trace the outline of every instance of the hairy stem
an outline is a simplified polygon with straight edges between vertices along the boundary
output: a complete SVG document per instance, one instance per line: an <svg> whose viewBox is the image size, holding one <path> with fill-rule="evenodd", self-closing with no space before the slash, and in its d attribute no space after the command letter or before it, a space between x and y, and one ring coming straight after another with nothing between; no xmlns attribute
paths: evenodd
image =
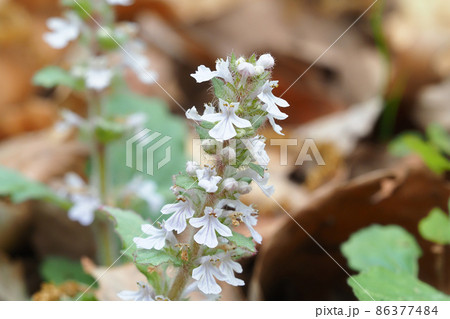
<svg viewBox="0 0 450 319"><path fill-rule="evenodd" d="M108 183L108 170L106 148L105 144L97 140L94 132L93 132L91 149L92 167L92 171L90 181L94 189L97 189L99 198L103 204L109 204ZM99 212L98 211L94 225L94 230L97 241L97 262L102 265L110 265L112 264L117 253L115 236L111 225L108 219ZM95 119L101 117L102 115L101 97L96 93L88 95L90 113L89 115L91 123L95 121Z"/></svg>

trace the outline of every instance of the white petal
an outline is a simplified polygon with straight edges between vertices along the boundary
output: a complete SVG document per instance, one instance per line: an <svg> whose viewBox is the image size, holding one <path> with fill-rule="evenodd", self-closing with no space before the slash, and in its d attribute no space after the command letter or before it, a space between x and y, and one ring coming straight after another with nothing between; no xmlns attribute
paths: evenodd
<svg viewBox="0 0 450 319"><path fill-rule="evenodd" d="M86 86L91 89L97 90L99 91L104 89L109 86L110 83L113 76L113 72L112 71L108 69L92 68L93 69L88 69L85 76L86 80Z"/></svg>
<svg viewBox="0 0 450 319"><path fill-rule="evenodd" d="M197 110L195 106L193 106L193 107L187 110L186 113L186 118L196 121L201 121L202 119Z"/></svg>
<svg viewBox="0 0 450 319"><path fill-rule="evenodd" d="M225 237L229 237L232 236L232 232L230 228L225 225L224 225L216 218L215 217L212 221L212 224L216 231L221 235Z"/></svg>
<svg viewBox="0 0 450 319"><path fill-rule="evenodd" d="M273 57L269 54L264 54L260 56L256 63L257 65L261 66L266 69L272 68L273 67L275 62Z"/></svg>
<svg viewBox="0 0 450 319"><path fill-rule="evenodd" d="M212 78L216 76L216 72L212 72L210 68L203 66L205 65L200 65L195 73L191 74L192 77L199 83L211 80Z"/></svg>
<svg viewBox="0 0 450 319"><path fill-rule="evenodd" d="M233 126L232 122L228 119L224 119L218 123L209 131L209 135L215 139L219 141L229 140L230 139L237 135L236 131Z"/></svg>
<svg viewBox="0 0 450 319"><path fill-rule="evenodd" d="M107 3L111 5L117 5L128 6L133 4L133 0L106 0Z"/></svg>
<svg viewBox="0 0 450 319"><path fill-rule="evenodd" d="M237 115L233 114L231 118L232 122L236 127L241 128L251 127L252 126L251 122L245 119L239 118Z"/></svg>
<svg viewBox="0 0 450 319"><path fill-rule="evenodd" d="M138 291L134 291L124 290L117 294L117 295L120 299L129 301L130 300L134 300L140 296L138 295L140 295Z"/></svg>

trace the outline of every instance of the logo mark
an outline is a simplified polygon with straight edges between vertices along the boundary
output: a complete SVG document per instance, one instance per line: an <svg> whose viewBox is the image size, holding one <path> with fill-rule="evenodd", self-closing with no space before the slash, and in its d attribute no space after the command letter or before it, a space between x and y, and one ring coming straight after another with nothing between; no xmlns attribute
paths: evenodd
<svg viewBox="0 0 450 319"><path fill-rule="evenodd" d="M161 147L172 139L170 136L164 136L158 140L157 139L163 135L158 132L152 131L149 129L144 129L136 134L126 141L126 166L132 168L134 163L134 158L133 154L135 153L135 169L141 172L144 172L144 162L146 162L146 173L153 176L155 168L159 169L165 166L171 159L171 147L167 146L164 151L164 157L155 164L156 158L160 159L156 154Z"/></svg>

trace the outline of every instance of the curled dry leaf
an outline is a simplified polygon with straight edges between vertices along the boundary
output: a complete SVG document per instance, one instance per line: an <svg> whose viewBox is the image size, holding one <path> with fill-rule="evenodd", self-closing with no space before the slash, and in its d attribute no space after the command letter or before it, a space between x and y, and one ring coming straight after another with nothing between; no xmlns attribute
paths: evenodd
<svg viewBox="0 0 450 319"><path fill-rule="evenodd" d="M347 276L340 266L350 273L345 259L340 252L340 245L347 240L352 233L373 223L399 225L415 236L424 253L420 261L419 279L436 286L438 279L434 270L434 256L431 250L432 243L426 241L419 236L417 227L419 220L426 216L434 206L446 207L450 192L450 187L446 181L436 176L421 164L413 164L405 162L395 167L366 174L340 186L315 199L306 207L298 211L287 211L293 217L285 216L285 222L268 245L263 245L255 265L250 291L250 299L279 300L351 300L355 298L346 282ZM388 196L380 196L378 202L374 202L374 195L379 194L385 181L399 175L405 177L398 179L395 192ZM450 291L450 277L447 272L445 284L446 292ZM330 255L329 257L317 244L318 242ZM317 242L316 244L305 232L306 230ZM448 254L446 263L450 262L450 258Z"/></svg>

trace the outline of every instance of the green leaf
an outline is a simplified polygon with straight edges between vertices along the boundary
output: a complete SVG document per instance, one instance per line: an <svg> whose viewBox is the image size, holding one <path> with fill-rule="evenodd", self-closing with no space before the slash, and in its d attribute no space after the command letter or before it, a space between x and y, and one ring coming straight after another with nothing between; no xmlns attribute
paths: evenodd
<svg viewBox="0 0 450 319"><path fill-rule="evenodd" d="M251 237L247 237L241 234L236 232L231 232L234 234L230 237L227 237L228 240L234 243L239 247L242 247L247 249L251 252L256 252L255 244L254 243Z"/></svg>
<svg viewBox="0 0 450 319"><path fill-rule="evenodd" d="M421 281L410 274L404 273L396 273L388 269L381 267L373 267L357 275L352 277L347 280L357 298L362 301L372 301L372 298L378 301L446 301L450 300L449 296L437 290L431 286Z"/></svg>
<svg viewBox="0 0 450 319"><path fill-rule="evenodd" d="M79 261L75 261L62 257L53 256L51 257L47 257L41 265L40 268L40 273L43 279L47 282L51 282L58 285L70 280L85 284L89 286L95 282L94 278L88 274L85 273L81 264Z"/></svg>
<svg viewBox="0 0 450 319"><path fill-rule="evenodd" d="M209 130L199 125L195 126L196 131L200 138L200 139L204 140L207 139L211 139L211 136L209 134Z"/></svg>
<svg viewBox="0 0 450 319"><path fill-rule="evenodd" d="M431 143L434 145L443 152L448 155L450 155L450 134L441 126L437 124L432 124L427 127L426 134Z"/></svg>
<svg viewBox="0 0 450 319"><path fill-rule="evenodd" d="M134 113L145 113L147 120L144 126L152 131L151 134L155 132L162 134L154 140L155 143L159 141L164 137L172 138L166 142L153 152L154 171L153 176L146 174L141 175L145 178L153 180L158 186L160 192L166 192L167 196L173 196L169 190L172 185L172 180L167 176L172 176L178 172L184 170L186 161L185 152L185 139L187 135L187 127L184 121L177 116L172 115L169 111L169 107L161 100L127 92L113 94L105 100L106 114L112 117L119 116L127 116ZM117 185L123 185L128 182L138 172L135 167L126 167L126 140L132 137L133 133L123 139L117 142L111 143L108 149L108 154L111 161L112 184ZM164 165L158 168L158 164L162 162L166 157L166 150L170 150L170 160ZM152 141L144 150L143 155L143 163L149 163L146 151L153 143ZM134 147L132 157L136 160L136 147ZM158 216L160 212L156 212Z"/></svg>
<svg viewBox="0 0 450 319"><path fill-rule="evenodd" d="M435 208L431 210L428 216L421 220L418 225L419 231L422 237L430 241L443 245L450 244L450 220L448 215L443 211L439 208Z"/></svg>
<svg viewBox="0 0 450 319"><path fill-rule="evenodd" d="M176 185L186 190L195 188L197 189L201 189L198 185L198 183L196 179L186 173L181 173L175 176L175 185Z"/></svg>
<svg viewBox="0 0 450 319"><path fill-rule="evenodd" d="M377 225L373 225L356 232L351 235L350 239L341 246L341 250L344 256L348 259L348 263L351 268L357 271L363 271L373 266L381 266L394 272L405 273L416 276L418 272L418 259L421 254L421 250L414 237L401 227L394 225L385 226Z"/></svg>
<svg viewBox="0 0 450 319"><path fill-rule="evenodd" d="M389 150L395 155L403 156L410 152L417 153L425 163L431 170L437 174L441 174L450 169L450 161L446 157L442 155L438 149L433 145L424 141L421 137L416 134L411 133L407 133L395 139L389 146Z"/></svg>
<svg viewBox="0 0 450 319"><path fill-rule="evenodd" d="M96 139L102 143L106 144L119 139L123 136L125 130L123 125L120 124L113 121L109 121L105 119L100 119L96 122L95 131Z"/></svg>
<svg viewBox="0 0 450 319"><path fill-rule="evenodd" d="M253 170L259 174L260 176L264 178L264 175L265 171L263 167L254 163L249 163L248 166Z"/></svg>
<svg viewBox="0 0 450 319"><path fill-rule="evenodd" d="M18 172L0 166L0 196L9 196L13 202L18 203L31 199L39 199L54 203L59 206L67 209L71 206L70 202L63 199L58 196L49 188L45 185L27 178Z"/></svg>
<svg viewBox="0 0 450 319"><path fill-rule="evenodd" d="M132 211L128 211L117 208L105 207L104 210L110 214L114 219L116 223L115 226L116 231L121 238L123 243L123 247L126 251L125 255L133 259L133 253L136 249L136 246L132 238L138 237L142 233L141 226L145 223L142 217L136 213Z"/></svg>
<svg viewBox="0 0 450 319"><path fill-rule="evenodd" d="M142 224L146 223L141 216L132 211L127 211L116 208L108 207L104 209L115 219L116 223L115 227L117 232L122 239L123 243L123 248L125 252L125 255L139 264L143 264L157 266L161 264L172 260L172 256L164 251L159 251L154 249L148 250L137 250L136 246L133 239L143 234L141 228Z"/></svg>
<svg viewBox="0 0 450 319"><path fill-rule="evenodd" d="M67 71L59 67L55 66L50 66L44 68L40 70L34 75L33 80L34 85L42 86L48 88L52 88L59 85L63 85L76 90L80 90L83 86L82 80L78 79L72 75Z"/></svg>
<svg viewBox="0 0 450 319"><path fill-rule="evenodd" d="M217 98L225 99L226 96L225 83L221 80L217 78L212 78L211 80L214 88L214 92Z"/></svg>
<svg viewBox="0 0 450 319"><path fill-rule="evenodd" d="M139 250L136 254L136 260L135 258L136 263L141 264L156 266L160 266L159 265L173 260L172 256L162 250L150 249L152 250Z"/></svg>

